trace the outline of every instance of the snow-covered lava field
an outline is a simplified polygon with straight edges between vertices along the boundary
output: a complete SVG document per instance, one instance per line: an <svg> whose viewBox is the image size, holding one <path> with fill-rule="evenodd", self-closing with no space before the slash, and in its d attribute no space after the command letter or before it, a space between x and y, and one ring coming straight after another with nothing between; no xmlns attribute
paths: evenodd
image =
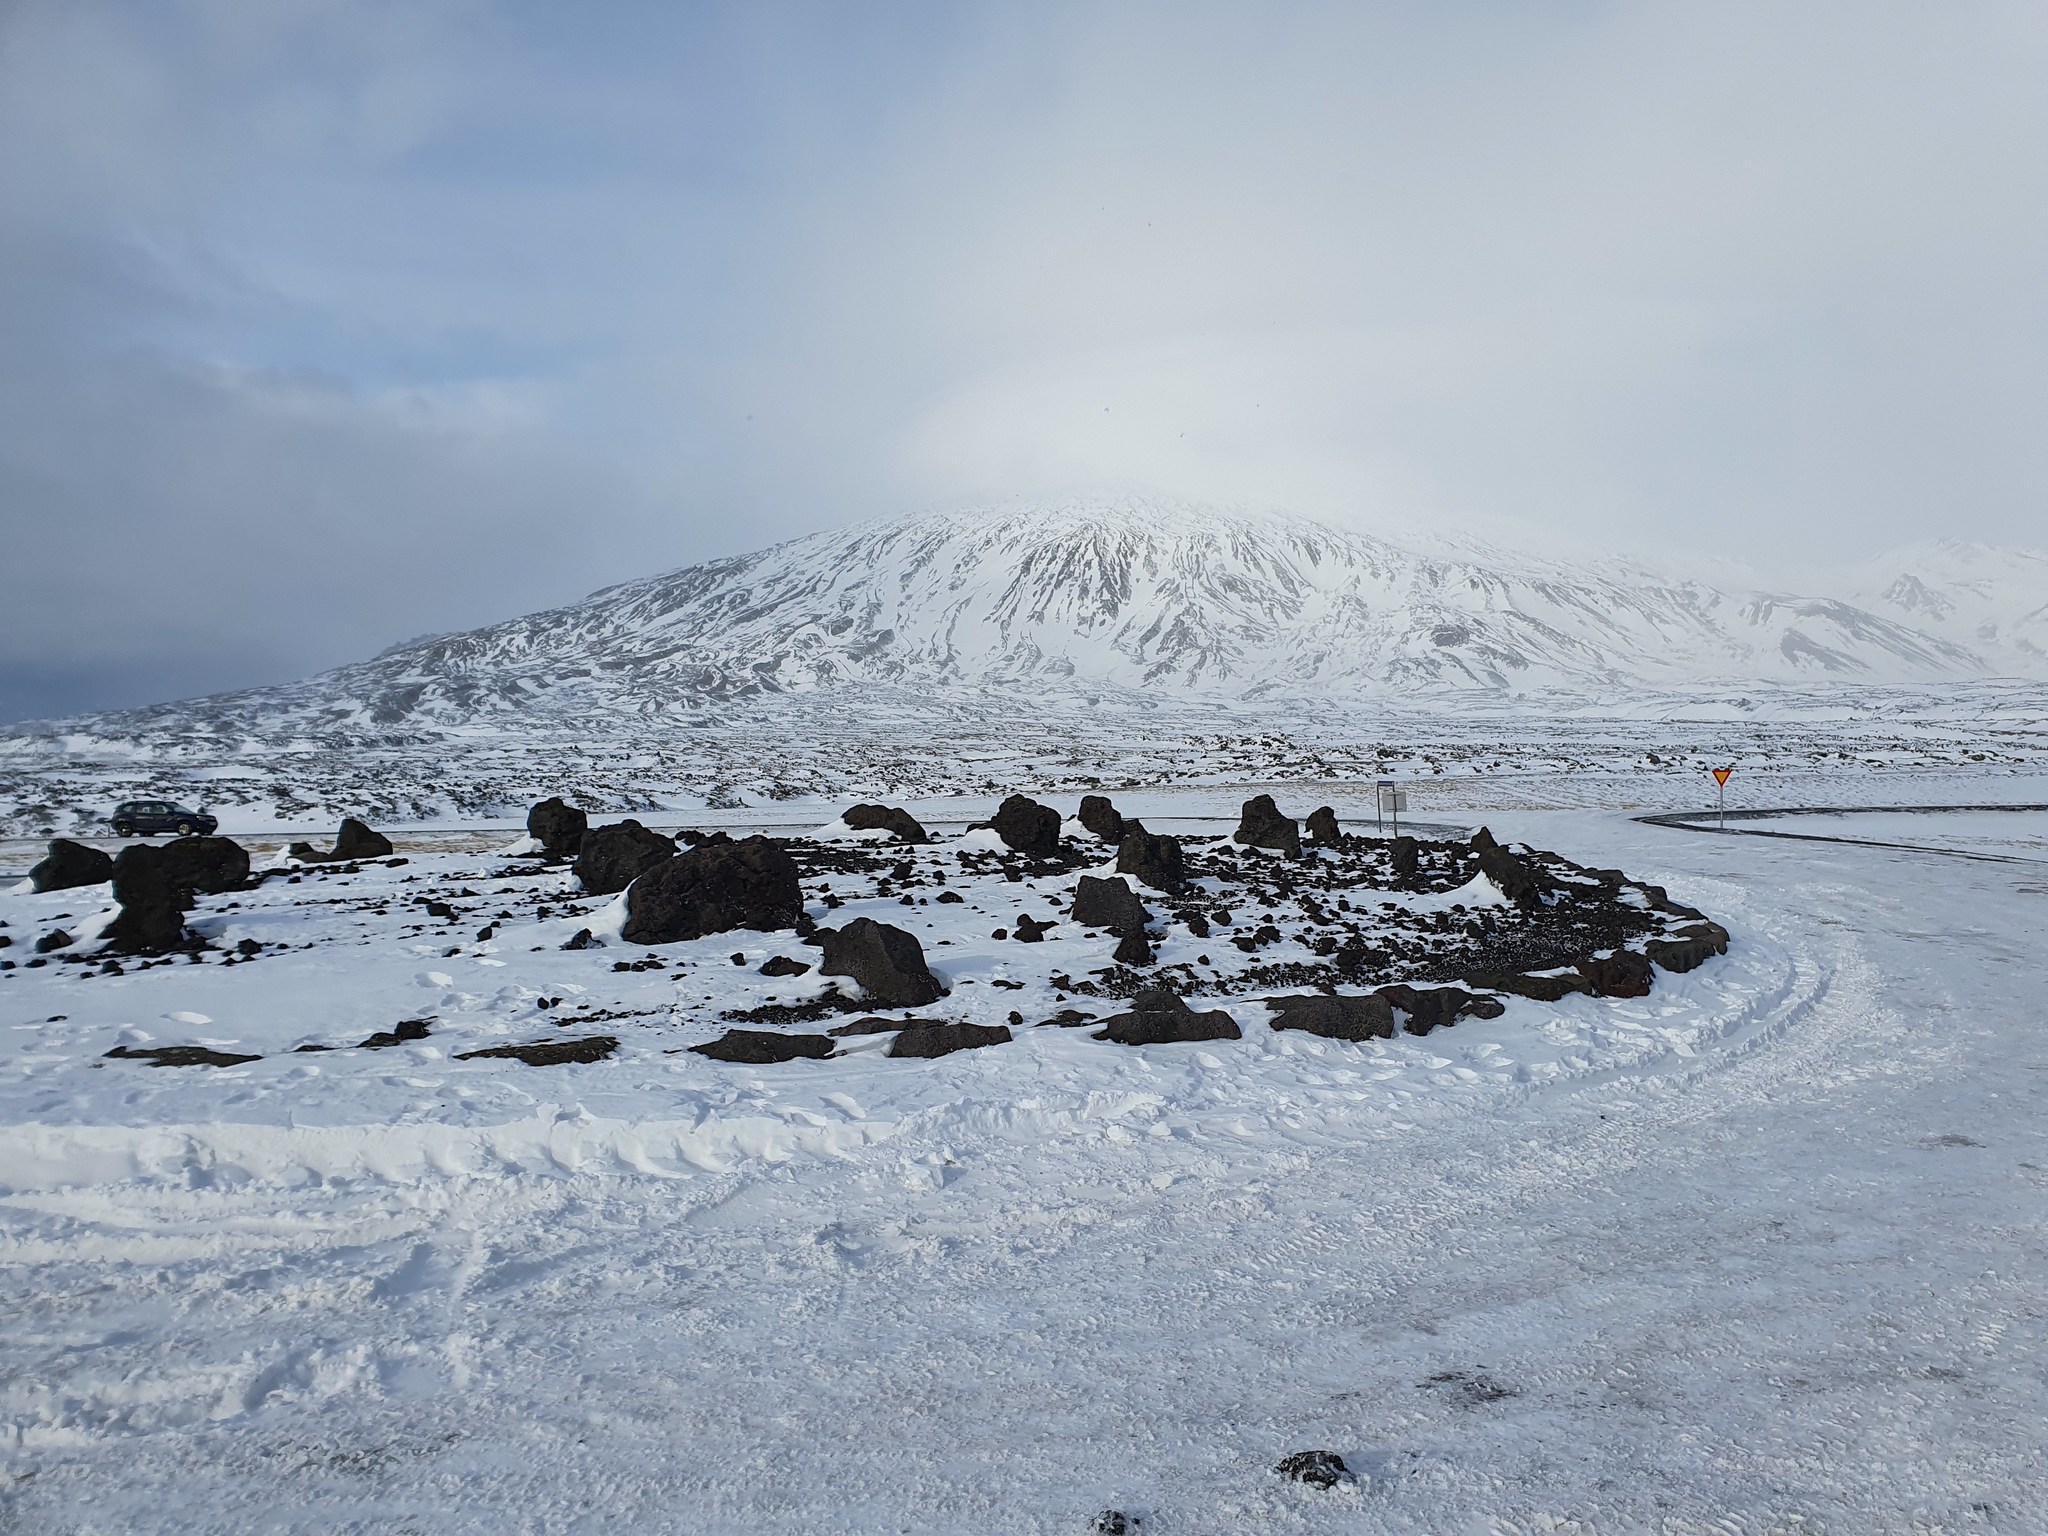
<svg viewBox="0 0 2048 1536"><path fill-rule="evenodd" d="M941 997L879 1008L793 927L633 944L627 902L524 850L518 825L389 830L390 858L294 866L280 838L226 821L255 857L253 888L203 895L187 918L204 946L158 958L82 959L111 912L106 886L0 896L14 969L0 974L0 1258L7 1280L4 1519L19 1531L1092 1531L1114 1510L1137 1532L2034 1531L2048 1525L2040 1424L2048 1407L2048 1115L2041 1111L2048 909L2041 812L1811 817L1819 843L1645 825L1618 811L1431 801L1412 874L1399 873L1358 788L1314 777L1263 782L1289 814L1336 804L1347 840L1292 859L1230 841L1248 786L1114 790L1118 810L1183 841L1186 883L1174 893L1128 882L1149 913L1142 958L1071 913L1081 879L1114 876L1118 852L1070 820L1053 855L1021 857L985 828L995 799L908 800L933 842L851 832L808 802L644 818L653 828L773 832L797 864L807 930L874 921L915 934ZM1730 942L1632 996L1517 996L1473 972L1564 973L1577 955L1645 948L1703 914ZM1422 1034L1408 1009L1352 1040L1275 1027L1274 995L1365 995L1404 981L1490 1001ZM1096 1037L1158 980L1238 1035L1134 1045ZM1943 771L1898 801L2048 802L2037 775ZM751 1064L696 1052L735 1028L823 1038L831 1054ZM1472 861L1481 823L1547 880L1541 908L1520 906ZM924 1058L872 1019L974 1023L1010 1039ZM1349 1474L1325 1489L1274 1470L1310 1449L1339 1454ZM1821 785L1814 805L1880 805L1867 769ZM548 1066L477 1050L615 1040ZM158 1066L144 1052L178 1045L245 1061ZM1583 931L1547 915L1584 902Z"/></svg>

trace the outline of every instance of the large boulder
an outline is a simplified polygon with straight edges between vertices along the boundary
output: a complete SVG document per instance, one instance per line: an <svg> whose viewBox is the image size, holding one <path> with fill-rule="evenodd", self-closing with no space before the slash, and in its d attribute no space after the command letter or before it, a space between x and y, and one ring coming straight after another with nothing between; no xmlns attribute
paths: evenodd
<svg viewBox="0 0 2048 1536"><path fill-rule="evenodd" d="M231 839L215 836L195 836L178 839L162 846L171 880L193 891L215 894L241 889L246 885L250 871L250 859L247 851Z"/></svg>
<svg viewBox="0 0 2048 1536"><path fill-rule="evenodd" d="M621 936L630 943L655 944L684 941L735 929L770 931L794 928L803 912L799 875L794 861L781 846L759 835L737 841L707 842L649 868L632 881L627 898L627 918Z"/></svg>
<svg viewBox="0 0 2048 1536"><path fill-rule="evenodd" d="M1132 1000L1131 1011L1109 1017L1095 1037L1125 1045L1137 1045L1241 1038L1241 1031L1232 1016L1221 1010L1196 1013L1171 989L1161 986L1141 990Z"/></svg>
<svg viewBox="0 0 2048 1536"><path fill-rule="evenodd" d="M343 820L338 831L335 847L331 858L335 861L353 861L389 857L395 851L389 839L356 818L350 817Z"/></svg>
<svg viewBox="0 0 2048 1536"><path fill-rule="evenodd" d="M1088 927L1103 928L1119 933L1140 932L1151 916L1127 881L1120 877L1099 877L1083 875L1079 880L1070 916L1075 923Z"/></svg>
<svg viewBox="0 0 2048 1536"><path fill-rule="evenodd" d="M34 891L45 892L104 883L112 879L114 860L104 851L65 839L55 839L49 842L47 856L31 868L29 875Z"/></svg>
<svg viewBox="0 0 2048 1536"><path fill-rule="evenodd" d="M1091 834L1107 843L1119 843L1124 835L1125 821L1107 797L1093 794L1083 796L1077 818Z"/></svg>
<svg viewBox="0 0 2048 1536"><path fill-rule="evenodd" d="M614 894L624 889L643 872L678 855L675 840L644 827L637 820L631 819L587 830L573 872L585 891L593 895Z"/></svg>
<svg viewBox="0 0 2048 1536"><path fill-rule="evenodd" d="M103 934L107 948L127 953L158 954L181 947L184 941L183 913L192 906L191 889L174 879L174 867L164 847L141 845L124 848L113 861L112 886L121 910Z"/></svg>
<svg viewBox="0 0 2048 1536"><path fill-rule="evenodd" d="M915 1024L900 1030L886 1055L896 1058L932 1059L959 1051L1009 1043L1014 1037L1007 1026L941 1022Z"/></svg>
<svg viewBox="0 0 2048 1536"><path fill-rule="evenodd" d="M1710 958L1727 952L1729 937L1727 930L1718 923L1705 921L1684 927L1671 937L1651 939L1644 946L1646 954L1657 965L1672 972L1685 972L1696 968Z"/></svg>
<svg viewBox="0 0 2048 1536"><path fill-rule="evenodd" d="M1021 794L1013 794L1006 798L988 824L1010 849L1035 857L1050 857L1058 852L1061 818L1054 808L1039 803Z"/></svg>
<svg viewBox="0 0 2048 1536"><path fill-rule="evenodd" d="M1654 973L1650 959L1645 955L1621 948L1608 954L1589 957L1578 962L1578 969L1587 980L1591 994L1597 997L1626 998L1648 996L1653 989Z"/></svg>
<svg viewBox="0 0 2048 1536"><path fill-rule="evenodd" d="M1393 839L1389 850L1393 873L1397 886L1410 887L1418 883L1420 867L1420 849L1417 840L1404 834Z"/></svg>
<svg viewBox="0 0 2048 1536"><path fill-rule="evenodd" d="M1136 821L1126 821L1125 835L1119 846L1116 869L1119 873L1129 875L1148 887L1170 894L1178 894L1186 882L1183 854L1178 840L1170 836L1150 834Z"/></svg>
<svg viewBox="0 0 2048 1536"><path fill-rule="evenodd" d="M1305 829L1311 841L1320 844L1335 844L1341 841L1341 830L1333 808L1328 805L1316 808L1306 819Z"/></svg>
<svg viewBox="0 0 2048 1536"><path fill-rule="evenodd" d="M527 833L551 857L573 857L580 853L588 828L587 814L579 807L569 805L559 797L551 797L532 806L526 820Z"/></svg>
<svg viewBox="0 0 2048 1536"><path fill-rule="evenodd" d="M855 831L880 830L889 831L897 841L915 844L929 843L931 839L920 823L904 809L877 804L856 804L842 814L841 821Z"/></svg>
<svg viewBox="0 0 2048 1536"><path fill-rule="evenodd" d="M1321 1037L1354 1042L1372 1038L1391 1038L1395 1031L1393 1008L1387 999L1379 995L1348 996L1307 994L1268 998L1266 1006L1278 1015L1270 1022L1273 1030L1301 1030Z"/></svg>
<svg viewBox="0 0 2048 1536"><path fill-rule="evenodd" d="M791 1034L734 1028L729 1030L718 1040L689 1047L690 1051L713 1059L737 1064L764 1065L803 1059L825 1059L833 1054L835 1044L827 1035Z"/></svg>
<svg viewBox="0 0 2048 1536"><path fill-rule="evenodd" d="M1448 1027L1467 1015L1488 1019L1499 1017L1506 1007L1496 998L1454 987L1418 988L1404 983L1379 987L1376 994L1407 1015L1406 1031L1416 1035L1425 1035L1440 1027Z"/></svg>
<svg viewBox="0 0 2048 1536"><path fill-rule="evenodd" d="M1300 828L1294 819L1281 814L1272 796L1262 794L1242 803L1240 825L1233 834L1233 840L1241 844L1279 851L1290 857L1298 857L1300 850Z"/></svg>
<svg viewBox="0 0 2048 1536"><path fill-rule="evenodd" d="M1477 858L1481 872L1514 903L1525 910L1542 907L1544 895L1553 888L1552 883L1537 866L1501 847L1492 836L1489 829L1482 827L1473 836L1470 846Z"/></svg>
<svg viewBox="0 0 2048 1536"><path fill-rule="evenodd" d="M293 842L288 850L291 857L305 863L336 863L388 857L394 850L389 840L356 818L348 817L340 823L334 848L329 851L323 851L306 842Z"/></svg>
<svg viewBox="0 0 2048 1536"><path fill-rule="evenodd" d="M1539 1001L1555 1002L1570 994L1584 994L1591 990L1586 977L1573 968L1547 972L1526 973L1475 971L1464 978L1469 985L1499 992L1505 992Z"/></svg>
<svg viewBox="0 0 2048 1536"><path fill-rule="evenodd" d="M838 929L819 929L814 937L821 944L824 957L819 968L822 975L850 977L861 986L865 1000L883 1007L918 1007L937 1000L945 991L927 967L921 945L915 936L899 928L861 917Z"/></svg>

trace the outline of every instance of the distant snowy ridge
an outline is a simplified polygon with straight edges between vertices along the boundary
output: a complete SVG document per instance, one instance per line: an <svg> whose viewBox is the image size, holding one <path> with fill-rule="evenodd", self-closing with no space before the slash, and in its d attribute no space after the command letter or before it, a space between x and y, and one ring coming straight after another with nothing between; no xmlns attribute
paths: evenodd
<svg viewBox="0 0 2048 1536"><path fill-rule="evenodd" d="M1125 497L915 517L853 526L607 589L578 603L463 634L430 637L303 682L83 721L91 735L126 738L167 727L278 741L298 735L399 738L451 728L645 719L708 705L876 682L938 694L954 688L1094 690L1228 701L1314 697L1495 696L1839 682L1899 684L2048 675L2048 556L1946 544L1902 552L1849 573L1855 598L1736 590L1661 573L1632 560L1568 561L1451 543L1426 553L1300 517L1233 511Z"/></svg>

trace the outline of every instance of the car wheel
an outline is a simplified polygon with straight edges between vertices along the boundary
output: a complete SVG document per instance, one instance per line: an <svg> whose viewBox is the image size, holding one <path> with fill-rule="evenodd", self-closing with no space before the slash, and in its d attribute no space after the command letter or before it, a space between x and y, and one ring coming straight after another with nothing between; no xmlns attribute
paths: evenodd
<svg viewBox="0 0 2048 1536"><path fill-rule="evenodd" d="M180 821L176 827L177 836L188 836L192 835L193 827L189 821Z"/></svg>
<svg viewBox="0 0 2048 1536"><path fill-rule="evenodd" d="M132 825L125 823L117 823L114 828L117 835L123 839L135 836L135 830Z"/></svg>

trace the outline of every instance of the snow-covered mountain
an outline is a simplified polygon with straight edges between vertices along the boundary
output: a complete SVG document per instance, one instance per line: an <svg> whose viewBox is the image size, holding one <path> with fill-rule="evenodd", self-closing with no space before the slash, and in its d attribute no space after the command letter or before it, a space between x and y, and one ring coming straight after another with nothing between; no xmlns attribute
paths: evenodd
<svg viewBox="0 0 2048 1536"><path fill-rule="evenodd" d="M2048 673L2048 557L1947 545L1906 552L1853 574L1861 600L1727 589L1620 559L1573 563L1475 545L1441 545L1426 553L1306 519L1121 498L938 515L858 525L611 588L578 603L467 633L426 638L306 681L103 719L94 733L144 733L175 720L219 735L396 737L447 727L659 716L683 708L869 682L941 691L958 687L1096 689L1216 699L1670 689L1700 684L1918 683ZM2024 572L2018 597L2006 577Z"/></svg>

